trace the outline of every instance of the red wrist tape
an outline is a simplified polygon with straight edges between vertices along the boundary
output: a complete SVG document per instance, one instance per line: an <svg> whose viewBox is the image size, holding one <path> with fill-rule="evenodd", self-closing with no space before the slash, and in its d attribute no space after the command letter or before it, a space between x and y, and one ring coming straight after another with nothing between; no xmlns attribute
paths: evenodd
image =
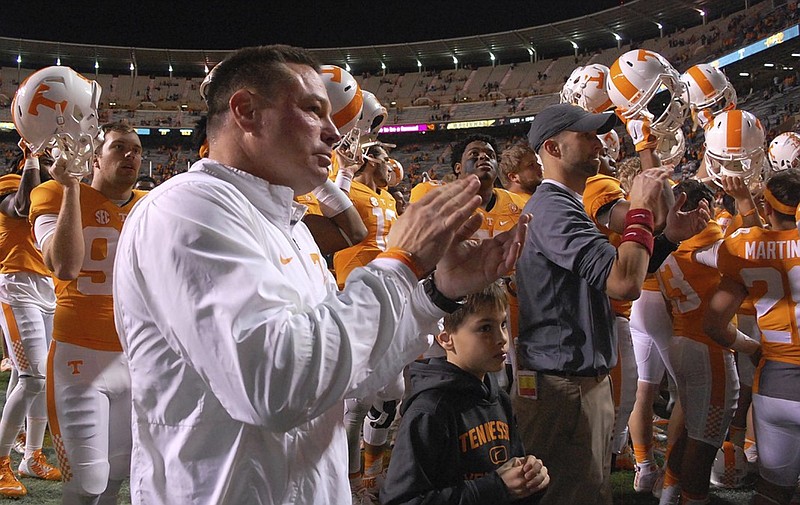
<svg viewBox="0 0 800 505"><path fill-rule="evenodd" d="M654 217L652 212L647 209L640 208L629 210L626 214L624 222L624 228L626 232L628 227L632 225L640 225L646 227L652 234L654 230Z"/></svg>
<svg viewBox="0 0 800 505"><path fill-rule="evenodd" d="M654 238L652 233L645 229L641 228L629 227L631 228L626 228L623 234L621 242L634 242L640 244L647 250L648 254L652 256L654 245Z"/></svg>

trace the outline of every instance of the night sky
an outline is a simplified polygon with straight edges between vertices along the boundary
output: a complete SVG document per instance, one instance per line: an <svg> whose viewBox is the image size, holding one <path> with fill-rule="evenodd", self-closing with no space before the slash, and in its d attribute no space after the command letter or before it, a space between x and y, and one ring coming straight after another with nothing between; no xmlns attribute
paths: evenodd
<svg viewBox="0 0 800 505"><path fill-rule="evenodd" d="M363 2L345 1L314 2L302 0L200 1L138 1L134 0L78 1L5 0L0 15L0 36L7 37L103 45L184 49L230 49L249 45L284 43L311 48L338 47L407 42L477 35L539 25L580 16L619 5L622 0L560 0L549 2L539 0L477 1L408 0Z"/></svg>

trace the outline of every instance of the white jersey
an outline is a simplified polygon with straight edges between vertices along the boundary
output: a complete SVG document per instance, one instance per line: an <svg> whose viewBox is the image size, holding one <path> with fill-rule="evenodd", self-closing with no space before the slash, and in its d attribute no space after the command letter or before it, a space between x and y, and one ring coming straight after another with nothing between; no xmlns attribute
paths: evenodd
<svg viewBox="0 0 800 505"><path fill-rule="evenodd" d="M431 303L409 269L394 259L380 259L353 271L344 292L339 292L311 235L301 220L304 207L292 203L293 191L206 159L152 191L131 213L121 234L114 271L115 322L130 365L133 399L133 444L131 490L133 504L343 504L351 500L347 474L348 460L343 413L344 397L365 397L387 383L426 348L442 312Z"/></svg>

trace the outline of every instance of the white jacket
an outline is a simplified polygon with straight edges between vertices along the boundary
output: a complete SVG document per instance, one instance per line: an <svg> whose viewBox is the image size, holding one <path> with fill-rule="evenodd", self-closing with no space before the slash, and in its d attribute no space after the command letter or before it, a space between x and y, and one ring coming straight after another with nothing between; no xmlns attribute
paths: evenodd
<svg viewBox="0 0 800 505"><path fill-rule="evenodd" d="M155 189L135 207L125 224L116 254L114 293L116 325L130 364L133 404L133 443L131 490L133 504L347 504L350 500L347 446L343 424L343 398L366 396L384 385L427 348L442 312L431 303L409 269L394 259L380 259L353 272L343 292L338 292L323 258L301 218L305 208L292 202L293 191L209 160L201 160L186 173Z"/></svg>

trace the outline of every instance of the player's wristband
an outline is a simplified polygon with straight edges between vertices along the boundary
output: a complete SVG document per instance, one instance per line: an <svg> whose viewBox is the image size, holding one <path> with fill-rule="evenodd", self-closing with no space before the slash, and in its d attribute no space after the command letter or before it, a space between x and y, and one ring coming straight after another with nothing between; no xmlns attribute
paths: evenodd
<svg viewBox="0 0 800 505"><path fill-rule="evenodd" d="M411 269L418 280L424 278L426 273L418 263L412 253L399 248L392 247L376 256L379 258L391 258L399 261Z"/></svg>
<svg viewBox="0 0 800 505"><path fill-rule="evenodd" d="M623 229L625 229L632 225L640 225L646 228L652 233L654 229L654 216L651 210L642 208L638 208L636 209L630 209L626 214Z"/></svg>
<svg viewBox="0 0 800 505"><path fill-rule="evenodd" d="M23 167L23 171L34 170L39 170L40 166L38 157L29 156L25 160Z"/></svg>
<svg viewBox="0 0 800 505"><path fill-rule="evenodd" d="M339 187L343 192L349 193L351 188L351 184L353 179L353 175L350 171L340 169L336 175L335 181L335 185Z"/></svg>
<svg viewBox="0 0 800 505"><path fill-rule="evenodd" d="M621 242L634 242L643 246L647 250L648 254L652 257L654 245L654 238L652 232L643 228L633 227L629 227L624 230Z"/></svg>
<svg viewBox="0 0 800 505"><path fill-rule="evenodd" d="M343 212L354 205L346 193L328 178L322 185L313 190L313 194L317 197L322 215L326 217L333 217Z"/></svg>
<svg viewBox="0 0 800 505"><path fill-rule="evenodd" d="M733 342L729 346L729 348L735 351L744 353L748 354L752 354L753 348L758 346L759 343L742 332L737 329L736 332L736 336Z"/></svg>

